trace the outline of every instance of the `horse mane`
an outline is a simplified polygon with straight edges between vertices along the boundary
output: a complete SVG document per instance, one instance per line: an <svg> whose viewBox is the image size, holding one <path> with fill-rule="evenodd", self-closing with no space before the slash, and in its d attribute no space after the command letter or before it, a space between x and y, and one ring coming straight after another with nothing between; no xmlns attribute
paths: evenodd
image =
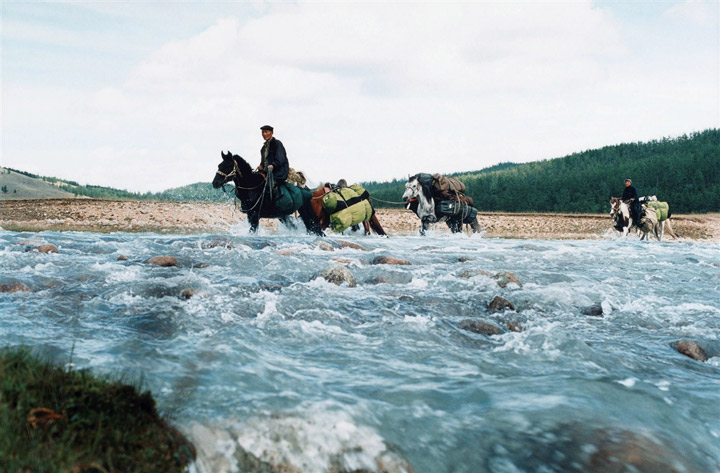
<svg viewBox="0 0 720 473"><path fill-rule="evenodd" d="M232 157L237 166L241 176L249 176L252 172L252 168L249 163L245 160L241 156L233 154Z"/></svg>

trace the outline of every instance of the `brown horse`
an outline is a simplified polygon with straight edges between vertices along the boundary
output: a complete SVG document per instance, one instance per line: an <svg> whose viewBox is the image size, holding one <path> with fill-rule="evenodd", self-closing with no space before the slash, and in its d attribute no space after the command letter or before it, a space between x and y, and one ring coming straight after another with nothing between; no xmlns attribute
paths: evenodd
<svg viewBox="0 0 720 473"><path fill-rule="evenodd" d="M331 185L327 183L313 191L310 206L315 219L322 230L324 230L329 227L330 221L329 216L323 208L322 201L323 196L332 191ZM373 210L372 215L369 221L363 222L366 236L371 234L371 229L378 235L383 236L387 236L378 219L374 209Z"/></svg>

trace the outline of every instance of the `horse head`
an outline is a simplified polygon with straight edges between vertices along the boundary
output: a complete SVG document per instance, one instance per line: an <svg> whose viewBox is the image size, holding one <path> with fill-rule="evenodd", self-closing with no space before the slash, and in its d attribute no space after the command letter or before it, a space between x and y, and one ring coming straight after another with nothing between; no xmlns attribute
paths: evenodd
<svg viewBox="0 0 720 473"><path fill-rule="evenodd" d="M614 228L619 231L622 231L625 235L632 223L628 205L622 199L615 197L611 197L610 202L611 207L610 216L614 221Z"/></svg>
<svg viewBox="0 0 720 473"><path fill-rule="evenodd" d="M261 176L253 174L251 166L239 155L235 155L228 151L227 153L221 151L222 162L218 165L218 169L212 182L213 188L219 188L226 184L232 180L235 184L237 190L241 188L247 189L254 188L258 182L264 180Z"/></svg>
<svg viewBox="0 0 720 473"><path fill-rule="evenodd" d="M408 181L405 186L405 191L402 197L403 201L406 205L406 208L410 209L410 203L414 200L418 202L418 214L421 218L427 215L434 215L434 203L430 187L420 179L420 174L409 177Z"/></svg>
<svg viewBox="0 0 720 473"><path fill-rule="evenodd" d="M222 162L218 165L218 169L212 182L213 188L217 189L230 181L237 174L237 170L235 168L235 162L230 152L225 153L221 151Z"/></svg>

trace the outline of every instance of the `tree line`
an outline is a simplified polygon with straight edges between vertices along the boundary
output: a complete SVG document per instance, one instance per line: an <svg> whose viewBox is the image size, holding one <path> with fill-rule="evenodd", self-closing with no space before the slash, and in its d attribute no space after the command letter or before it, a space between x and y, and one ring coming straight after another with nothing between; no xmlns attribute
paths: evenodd
<svg viewBox="0 0 720 473"><path fill-rule="evenodd" d="M621 196L624 178L631 178L640 195L657 195L658 199L669 203L673 212L682 213L720 212L720 129L709 129L704 131L673 138L615 145L576 153L564 157L521 164L504 162L479 171L449 174L464 182L479 211L524 212L605 213L611 196ZM106 187L90 185L80 185L76 182L41 176L11 169L20 174L58 184L59 188L76 195L95 198L176 201L226 201L227 197L208 182L201 182L156 193L138 193ZM366 182L360 184L370 192L376 207L399 208L406 178L383 182ZM436 172L422 169L417 171Z"/></svg>
<svg viewBox="0 0 720 473"><path fill-rule="evenodd" d="M640 195L656 195L659 200L668 202L673 212L684 213L715 212L720 210L720 129L711 129L687 135L642 143L621 144L572 154L568 156L523 164L505 163L475 172L451 174L465 183L468 195L474 199L476 208L481 211L528 212L602 213L607 212L610 196L621 196L625 178L631 178ZM389 201L399 201L404 191L405 179L383 183L371 182L362 184L374 198ZM377 200L372 203L378 207L397 207Z"/></svg>

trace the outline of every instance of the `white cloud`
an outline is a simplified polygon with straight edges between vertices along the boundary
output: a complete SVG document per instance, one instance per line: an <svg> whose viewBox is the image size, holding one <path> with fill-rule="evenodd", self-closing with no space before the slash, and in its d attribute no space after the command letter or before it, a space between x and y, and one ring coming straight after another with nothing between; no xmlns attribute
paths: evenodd
<svg viewBox="0 0 720 473"><path fill-rule="evenodd" d="M422 171L446 172L479 169L505 160L524 161L547 158L601 145L657 138L717 125L711 100L718 98L717 83L701 66L708 61L703 50L656 62L636 45L630 44L618 21L589 2L487 3L422 3L272 4L250 16L221 18L198 33L163 45L105 87L37 93L38 88L3 84L3 90L14 90L13 97L3 108L9 134L27 134L7 148L9 160L21 160L35 134L50 128L45 144L60 150L71 140L73 156L93 175L94 183L142 191L164 189L211 178L222 150L230 150L256 162L261 142L259 126L268 123L276 126L276 136L285 143L292 165L305 171L313 181L382 180ZM51 125L61 118L65 124L54 130Z"/></svg>
<svg viewBox="0 0 720 473"><path fill-rule="evenodd" d="M675 4L665 11L664 16L668 18L684 20L697 25L705 26L713 24L713 22L717 23L717 20L720 15L720 4L716 1L711 2L696 0L685 0L684 2Z"/></svg>

